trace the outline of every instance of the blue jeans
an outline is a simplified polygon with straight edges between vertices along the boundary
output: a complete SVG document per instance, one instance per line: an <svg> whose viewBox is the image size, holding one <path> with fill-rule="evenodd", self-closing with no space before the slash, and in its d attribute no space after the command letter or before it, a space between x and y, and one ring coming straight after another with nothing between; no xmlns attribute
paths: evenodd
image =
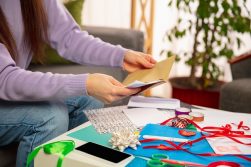
<svg viewBox="0 0 251 167"><path fill-rule="evenodd" d="M87 121L87 119L82 111L85 110L103 107L103 104L91 97L83 96L70 98L65 101L66 106L57 103L45 102L12 102L4 101L0 100L0 147L15 142L19 143L16 165L18 167L25 167L28 154L36 147L49 140L54 138L70 129L75 127Z"/></svg>

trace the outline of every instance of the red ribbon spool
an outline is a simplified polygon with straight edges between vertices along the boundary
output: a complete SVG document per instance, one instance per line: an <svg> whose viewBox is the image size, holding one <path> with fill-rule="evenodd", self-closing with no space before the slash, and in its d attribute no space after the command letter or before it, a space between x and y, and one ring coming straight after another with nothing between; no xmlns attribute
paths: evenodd
<svg viewBox="0 0 251 167"><path fill-rule="evenodd" d="M216 167L224 165L224 166L231 167L241 167L240 164L234 162L222 161L219 161L211 163L207 166L210 167Z"/></svg>
<svg viewBox="0 0 251 167"><path fill-rule="evenodd" d="M180 135L188 137L196 135L196 132L192 131L189 131L187 130L182 129L177 132L180 134Z"/></svg>

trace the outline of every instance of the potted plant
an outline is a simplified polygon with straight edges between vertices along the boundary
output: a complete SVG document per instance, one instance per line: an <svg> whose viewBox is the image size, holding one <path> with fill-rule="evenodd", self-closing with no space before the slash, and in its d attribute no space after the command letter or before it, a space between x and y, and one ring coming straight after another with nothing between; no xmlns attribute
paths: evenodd
<svg viewBox="0 0 251 167"><path fill-rule="evenodd" d="M189 36L192 38L190 51L183 51L178 53L174 50L163 50L162 53L168 56L175 55L179 58L185 55L186 59L186 64L191 67L189 77L180 77L169 79L173 88L173 97L178 98L187 103L200 105L217 108L219 104L219 89L223 82L219 81L219 78L223 73L215 62L217 59L222 58L230 59L234 54L233 46L238 46L239 49L243 43L239 35L245 33L251 34L251 17L250 10L247 6L247 0L233 0L229 1L225 0L169 0L168 5L177 9L178 13L177 23L173 28L166 32L165 36L168 42L178 41L183 38Z"/></svg>

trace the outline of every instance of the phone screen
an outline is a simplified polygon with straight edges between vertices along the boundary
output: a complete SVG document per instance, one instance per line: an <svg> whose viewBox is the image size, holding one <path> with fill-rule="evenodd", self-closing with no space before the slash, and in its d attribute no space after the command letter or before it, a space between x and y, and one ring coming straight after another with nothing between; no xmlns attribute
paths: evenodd
<svg viewBox="0 0 251 167"><path fill-rule="evenodd" d="M90 142L89 142L85 144L76 148L76 150L78 150L89 154L95 156L109 161L114 163L118 163L127 158L131 156L130 154L127 154L110 148Z"/></svg>

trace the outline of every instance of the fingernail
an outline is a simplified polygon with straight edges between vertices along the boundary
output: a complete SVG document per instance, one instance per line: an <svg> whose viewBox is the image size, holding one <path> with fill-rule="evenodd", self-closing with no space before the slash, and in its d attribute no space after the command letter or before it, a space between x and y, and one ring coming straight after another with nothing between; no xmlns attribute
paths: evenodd
<svg viewBox="0 0 251 167"><path fill-rule="evenodd" d="M155 65L151 63L150 66L153 67Z"/></svg>

